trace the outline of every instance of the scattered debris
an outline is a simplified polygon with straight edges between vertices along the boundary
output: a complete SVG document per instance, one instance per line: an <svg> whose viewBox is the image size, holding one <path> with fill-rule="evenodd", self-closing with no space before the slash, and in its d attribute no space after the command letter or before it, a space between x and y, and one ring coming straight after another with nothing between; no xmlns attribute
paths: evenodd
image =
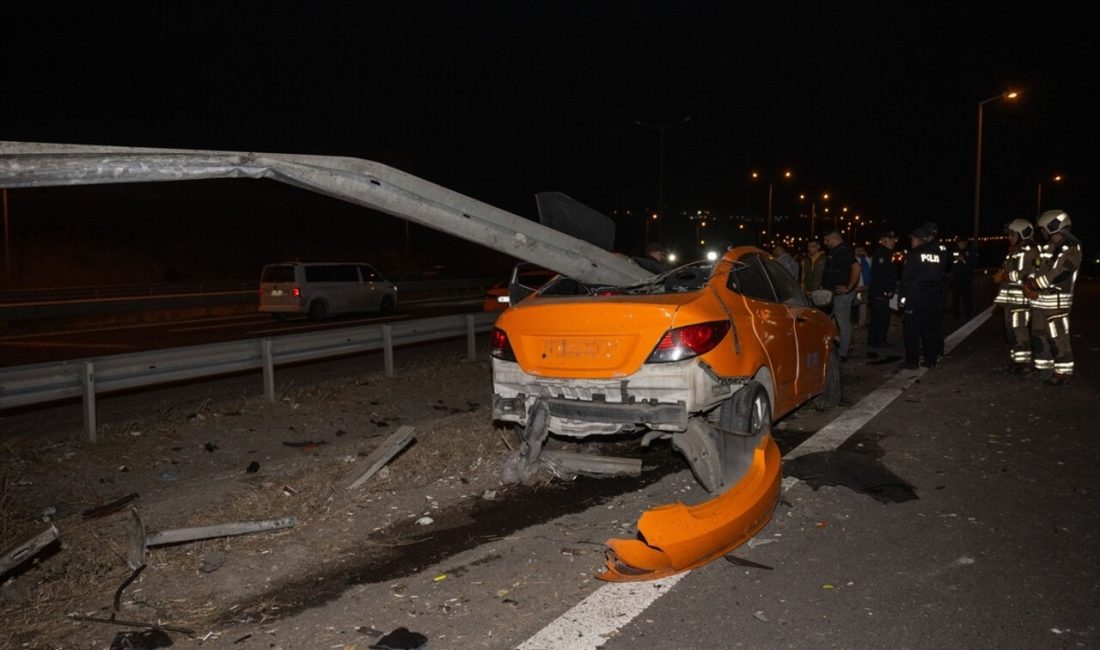
<svg viewBox="0 0 1100 650"><path fill-rule="evenodd" d="M212 453L218 449L218 448L220 448L212 443L208 442L204 445L204 449L209 453Z"/></svg>
<svg viewBox="0 0 1100 650"><path fill-rule="evenodd" d="M51 524L49 528L35 536L6 550L0 558L0 576L2 576L36 555L59 538L59 532L55 526Z"/></svg>
<svg viewBox="0 0 1100 650"><path fill-rule="evenodd" d="M422 634L411 632L406 627L400 627L381 638L375 643L368 647L373 650L415 650L424 647L427 642L427 637Z"/></svg>
<svg viewBox="0 0 1100 650"><path fill-rule="evenodd" d="M283 494L287 496L293 496L298 494L298 490L288 485L283 485L282 490Z"/></svg>
<svg viewBox="0 0 1100 650"><path fill-rule="evenodd" d="M823 485L843 485L857 492L866 494L883 503L898 503L918 499L913 486L893 473L880 462L862 454L840 450L833 450L811 453L784 461L783 466L785 475L803 480L816 490Z"/></svg>
<svg viewBox="0 0 1100 650"><path fill-rule="evenodd" d="M764 545L778 542L779 540L772 538L752 538L746 543L750 549L758 547Z"/></svg>
<svg viewBox="0 0 1100 650"><path fill-rule="evenodd" d="M159 648L171 647L174 641L161 629L150 629L140 631L120 632L116 635L109 650L155 650Z"/></svg>
<svg viewBox="0 0 1100 650"><path fill-rule="evenodd" d="M759 610L753 613L754 618L763 622L770 622L770 619L766 616L762 610Z"/></svg>
<svg viewBox="0 0 1100 650"><path fill-rule="evenodd" d="M728 554L723 557L730 563L739 566L751 568L756 568L766 570L773 570L773 567L754 562L746 559L735 556L731 554Z"/></svg>
<svg viewBox="0 0 1100 650"><path fill-rule="evenodd" d="M246 469L246 473L252 474L258 472L260 468L260 464L256 461L252 461Z"/></svg>
<svg viewBox="0 0 1100 650"><path fill-rule="evenodd" d="M310 440L305 441L283 441L282 444L287 447L308 450L314 449L325 444L328 441L322 440L318 441Z"/></svg>
<svg viewBox="0 0 1100 650"><path fill-rule="evenodd" d="M220 551L212 551L204 554L202 563L199 568L201 572L207 574L215 572L223 566L226 560L226 556L224 552Z"/></svg>
<svg viewBox="0 0 1100 650"><path fill-rule="evenodd" d="M415 439L415 428L406 425L400 427L383 442L366 460L366 469L354 471L345 477L346 490L354 490L368 480Z"/></svg>
<svg viewBox="0 0 1100 650"><path fill-rule="evenodd" d="M640 476L642 469L642 460L637 458L627 458L575 453L557 450L544 450L539 458L552 467L557 466L576 473L588 475L621 475Z"/></svg>
<svg viewBox="0 0 1100 650"><path fill-rule="evenodd" d="M239 644L248 639L252 637L252 636L251 632L233 641L233 645Z"/></svg>
<svg viewBox="0 0 1100 650"><path fill-rule="evenodd" d="M431 525L435 521L431 517L423 516L416 520L415 524L423 526Z"/></svg>
<svg viewBox="0 0 1100 650"><path fill-rule="evenodd" d="M490 501L495 499L497 495L497 491L490 489L486 489L482 495L482 499L486 500L490 500Z"/></svg>
<svg viewBox="0 0 1100 650"><path fill-rule="evenodd" d="M68 618L75 621L90 622L123 626L147 628L169 632L175 632L194 637L196 633L192 629L169 625L165 625L134 621L125 620L114 618L104 618L70 614Z"/></svg>
<svg viewBox="0 0 1100 650"><path fill-rule="evenodd" d="M138 493L132 493L130 494L100 506L85 510L82 514L84 520L87 520L102 517L120 511L128 504L139 497Z"/></svg>
<svg viewBox="0 0 1100 650"><path fill-rule="evenodd" d="M237 522L211 526L169 530L155 533L147 533L136 509L131 508L131 514L129 534L130 541L127 557L127 561L131 568L136 570L144 566L148 547L181 543L205 539L273 531L294 526L298 520L292 516L279 519L250 522Z"/></svg>

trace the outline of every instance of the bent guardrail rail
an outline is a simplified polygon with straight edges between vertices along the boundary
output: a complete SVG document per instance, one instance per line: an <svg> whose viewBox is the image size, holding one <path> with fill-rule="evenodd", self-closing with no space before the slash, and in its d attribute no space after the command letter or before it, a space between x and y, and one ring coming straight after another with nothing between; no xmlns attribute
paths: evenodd
<svg viewBox="0 0 1100 650"><path fill-rule="evenodd" d="M85 430L89 441L96 442L96 395L104 393L155 386L166 383L205 378L258 369L262 370L265 397L275 402L274 368L281 365L380 350L384 352L384 371L387 378L395 375L393 353L394 347L466 336L468 360L476 360L476 335L491 330L498 313L455 315L256 339L148 351L0 369L0 410L80 397L83 401Z"/></svg>

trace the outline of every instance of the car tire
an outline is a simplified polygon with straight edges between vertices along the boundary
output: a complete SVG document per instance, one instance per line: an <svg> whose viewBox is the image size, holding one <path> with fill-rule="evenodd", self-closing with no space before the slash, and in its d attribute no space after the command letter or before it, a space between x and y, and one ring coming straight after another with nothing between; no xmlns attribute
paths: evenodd
<svg viewBox="0 0 1100 650"><path fill-rule="evenodd" d="M308 313L310 320L323 320L327 315L327 304L322 300L315 300L310 303Z"/></svg>
<svg viewBox="0 0 1100 650"><path fill-rule="evenodd" d="M833 348L826 363L824 391L813 400L813 406L819 410L828 410L837 407L840 403L842 394L840 364L839 357L836 348Z"/></svg>
<svg viewBox="0 0 1100 650"><path fill-rule="evenodd" d="M772 425L772 410L768 394L764 386L756 381L750 381L734 394L722 407L719 425L722 429L744 433L750 433L754 436L770 433Z"/></svg>
<svg viewBox="0 0 1100 650"><path fill-rule="evenodd" d="M384 315L391 314L394 310L394 301L392 297L388 295L382 297L379 307L379 313Z"/></svg>

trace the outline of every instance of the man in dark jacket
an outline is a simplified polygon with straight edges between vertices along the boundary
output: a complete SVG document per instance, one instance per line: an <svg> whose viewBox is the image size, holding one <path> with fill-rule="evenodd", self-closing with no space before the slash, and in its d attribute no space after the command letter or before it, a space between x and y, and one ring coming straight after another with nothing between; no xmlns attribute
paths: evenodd
<svg viewBox="0 0 1100 650"><path fill-rule="evenodd" d="M923 366L934 367L941 352L943 304L946 258L932 232L922 227L913 231L911 235L911 245L902 274L899 295L899 305L904 310L903 331L905 342L905 353L904 368L917 369L918 361L923 351Z"/></svg>
<svg viewBox="0 0 1100 650"><path fill-rule="evenodd" d="M832 316L838 327L839 335L838 353L841 360L846 362L849 351L852 327L851 320L851 311L860 276L860 267L851 245L844 241L839 231L834 229L827 232L823 239L827 250L822 278L822 289L834 292Z"/></svg>
<svg viewBox="0 0 1100 650"><path fill-rule="evenodd" d="M886 231L880 235L879 244L872 257L868 297L870 304L870 320L868 336L868 357L877 357L880 351L888 346L887 336L891 317L889 303L897 289L898 277L897 269L892 259L897 240L896 234L892 231Z"/></svg>

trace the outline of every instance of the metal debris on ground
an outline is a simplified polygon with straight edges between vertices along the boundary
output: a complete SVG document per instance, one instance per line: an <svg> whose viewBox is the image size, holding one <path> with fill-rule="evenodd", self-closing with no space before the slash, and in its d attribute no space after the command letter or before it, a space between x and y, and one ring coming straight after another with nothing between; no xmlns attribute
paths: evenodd
<svg viewBox="0 0 1100 650"><path fill-rule="evenodd" d="M552 467L559 467L578 474L598 476L621 475L640 476L642 471L642 460L638 458L613 457L553 450L547 450L542 452L540 459Z"/></svg>
<svg viewBox="0 0 1100 650"><path fill-rule="evenodd" d="M415 428L407 425L400 427L392 434L365 460L366 468L355 470L344 478L347 491L356 489L373 476L406 447L415 440Z"/></svg>
<svg viewBox="0 0 1100 650"><path fill-rule="evenodd" d="M226 560L226 556L224 552L220 551L211 551L203 555L203 560L200 566L200 572L208 574L214 572L221 568L224 564Z"/></svg>
<svg viewBox="0 0 1100 650"><path fill-rule="evenodd" d="M738 566L768 570L773 570L773 567L754 562L746 559L735 556L731 554L728 554L723 557L730 563Z"/></svg>
<svg viewBox="0 0 1100 650"><path fill-rule="evenodd" d="M297 448L305 450L311 450L327 443L325 440L316 441L312 440L308 440L306 441L283 441L282 444L287 447L293 448Z"/></svg>
<svg viewBox="0 0 1100 650"><path fill-rule="evenodd" d="M35 556L59 538L59 531L52 523L48 529L6 550L0 558L0 576L4 575Z"/></svg>
<svg viewBox="0 0 1100 650"><path fill-rule="evenodd" d="M147 533L136 509L131 509L131 518L128 532L130 542L128 548L127 561L131 568L135 570L144 565L148 547L181 543L206 539L280 530L296 525L296 517L287 517L278 519L249 522L235 522L211 526L177 529L151 533Z"/></svg>
<svg viewBox="0 0 1100 650"><path fill-rule="evenodd" d="M102 517L122 510L128 504L139 497L139 493L133 493L115 500L103 505L85 510L82 514L83 519L87 520Z"/></svg>

